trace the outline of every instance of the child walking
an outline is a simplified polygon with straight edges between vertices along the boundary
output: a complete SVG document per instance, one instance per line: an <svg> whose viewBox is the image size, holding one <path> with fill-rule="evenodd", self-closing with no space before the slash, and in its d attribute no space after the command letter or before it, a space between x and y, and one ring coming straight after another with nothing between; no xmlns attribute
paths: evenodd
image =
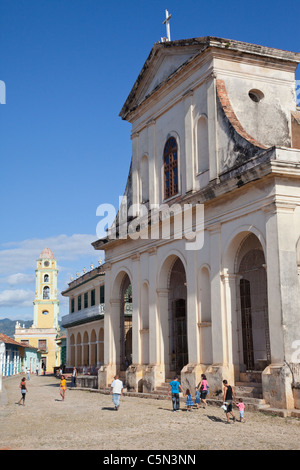
<svg viewBox="0 0 300 470"><path fill-rule="evenodd" d="M23 402L23 406L25 406L25 402L26 392L28 391L26 385L26 381L25 377L23 377L20 384L21 394L21 398L18 403L20 406L21 402L22 400Z"/></svg>
<svg viewBox="0 0 300 470"><path fill-rule="evenodd" d="M66 380L64 375L61 376L60 387L60 394L62 398L62 401L64 401L65 397L65 392L67 387L66 386Z"/></svg>
<svg viewBox="0 0 300 470"><path fill-rule="evenodd" d="M245 422L244 416L245 404L244 404L242 399L240 398L238 403L236 403L237 408L238 407L240 415L240 422Z"/></svg>
<svg viewBox="0 0 300 470"><path fill-rule="evenodd" d="M186 401L187 411L192 411L192 407L194 404L192 398L191 393L189 389L187 389L186 392Z"/></svg>
<svg viewBox="0 0 300 470"><path fill-rule="evenodd" d="M200 396L200 392L198 388L196 386L195 399L195 404L197 409L199 409L199 406L201 401Z"/></svg>

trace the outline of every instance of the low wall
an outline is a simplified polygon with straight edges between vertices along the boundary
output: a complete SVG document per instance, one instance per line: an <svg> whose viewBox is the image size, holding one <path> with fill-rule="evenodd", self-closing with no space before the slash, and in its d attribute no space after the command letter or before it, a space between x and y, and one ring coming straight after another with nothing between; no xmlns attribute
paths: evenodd
<svg viewBox="0 0 300 470"><path fill-rule="evenodd" d="M82 388L86 388L97 389L98 387L98 378L97 376L83 375L78 375L77 378L76 382L76 386Z"/></svg>
<svg viewBox="0 0 300 470"><path fill-rule="evenodd" d="M297 383L293 383L292 387L293 391L294 403L294 408L296 409L300 409L300 384L298 381Z"/></svg>

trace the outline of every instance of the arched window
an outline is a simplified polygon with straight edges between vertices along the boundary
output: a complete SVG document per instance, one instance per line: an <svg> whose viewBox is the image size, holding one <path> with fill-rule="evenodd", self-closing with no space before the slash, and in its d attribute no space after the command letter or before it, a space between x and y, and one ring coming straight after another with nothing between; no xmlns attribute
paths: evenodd
<svg viewBox="0 0 300 470"><path fill-rule="evenodd" d="M50 299L50 290L49 286L45 286L43 289L43 299Z"/></svg>
<svg viewBox="0 0 300 470"><path fill-rule="evenodd" d="M177 194L178 192L178 151L176 139L174 137L170 137L166 143L164 150L164 198L167 199Z"/></svg>
<svg viewBox="0 0 300 470"><path fill-rule="evenodd" d="M44 276L44 282L49 282L49 276L50 275L46 274Z"/></svg>

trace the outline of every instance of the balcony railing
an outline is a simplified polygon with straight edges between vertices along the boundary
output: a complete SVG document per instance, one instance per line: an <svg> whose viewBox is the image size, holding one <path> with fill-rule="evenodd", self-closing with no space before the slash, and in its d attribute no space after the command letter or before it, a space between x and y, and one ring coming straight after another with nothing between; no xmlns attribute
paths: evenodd
<svg viewBox="0 0 300 470"><path fill-rule="evenodd" d="M86 308L81 310L62 317L62 327L66 328L71 326L80 324L101 319L105 312L105 303Z"/></svg>

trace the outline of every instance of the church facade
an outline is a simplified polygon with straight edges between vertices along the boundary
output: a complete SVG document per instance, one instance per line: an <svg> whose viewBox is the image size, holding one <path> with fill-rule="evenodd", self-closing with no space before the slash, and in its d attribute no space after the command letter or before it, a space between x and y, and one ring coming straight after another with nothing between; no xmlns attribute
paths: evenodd
<svg viewBox="0 0 300 470"><path fill-rule="evenodd" d="M17 321L15 329L15 340L25 345L30 345L36 348L41 354L41 358L39 366L46 372L53 373L53 368L60 366L61 362L60 348L56 341L59 328L58 325L59 305L59 301L57 297L57 277L58 271L57 266L57 262L50 248L45 248L41 253L37 261L36 276L36 287L35 298L33 302L34 308L33 317L33 325L29 328L24 328Z"/></svg>
<svg viewBox="0 0 300 470"><path fill-rule="evenodd" d="M179 373L184 388L195 389L202 373L206 374L212 393L221 390L223 378L234 384L247 377L248 382L261 381L264 399L274 407L294 408L293 384L300 381L300 312L299 308L300 224L300 110L296 104L295 71L300 60L300 54L221 38L206 37L193 39L155 43L120 113L121 118L132 124L132 160L125 193L115 222L104 237L93 243L94 248L105 251L104 363L97 374L99 387L108 386L117 371L124 370L128 387L134 390L151 392L168 379ZM130 286L132 318L130 342L125 334L127 295Z"/></svg>

